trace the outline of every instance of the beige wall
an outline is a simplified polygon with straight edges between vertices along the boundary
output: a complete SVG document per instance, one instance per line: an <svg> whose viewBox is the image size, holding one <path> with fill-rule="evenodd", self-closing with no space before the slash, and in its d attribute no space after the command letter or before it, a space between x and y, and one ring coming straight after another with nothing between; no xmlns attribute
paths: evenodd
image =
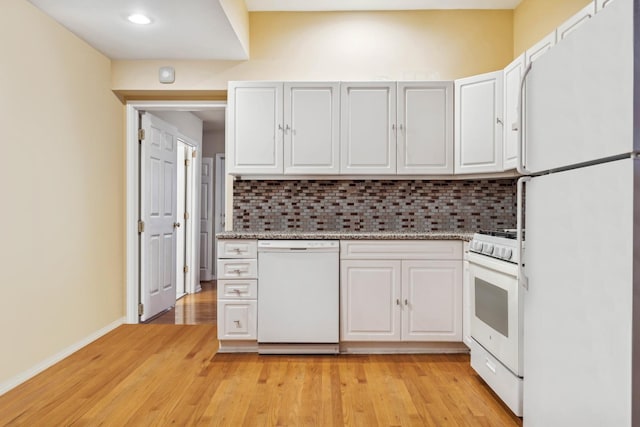
<svg viewBox="0 0 640 427"><path fill-rule="evenodd" d="M514 57L518 56L525 50L552 31L570 17L591 2L591 0L523 0L514 12L514 29L513 33L514 41Z"/></svg>
<svg viewBox="0 0 640 427"><path fill-rule="evenodd" d="M112 68L113 89L122 91L149 90L225 90L229 80L424 80L452 79L500 69L510 62L513 52L513 11L466 11L355 12L276 13L272 12L250 13L250 32L251 60L245 61L113 61ZM157 82L157 69L164 65L173 65L176 70L176 83L169 86Z"/></svg>
<svg viewBox="0 0 640 427"><path fill-rule="evenodd" d="M75 343L124 317L124 175L123 107L110 90L110 61L49 18L24 0L3 0L0 15L0 120L2 124L2 153L0 157L0 194L2 198L1 221L4 233L0 239L0 293L3 299L0 314L0 341L1 345L0 386Z"/></svg>

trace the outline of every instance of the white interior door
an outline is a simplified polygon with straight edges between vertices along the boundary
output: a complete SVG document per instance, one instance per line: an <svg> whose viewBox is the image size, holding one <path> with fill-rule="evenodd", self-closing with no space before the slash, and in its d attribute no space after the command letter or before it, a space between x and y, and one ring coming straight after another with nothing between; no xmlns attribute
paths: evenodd
<svg viewBox="0 0 640 427"><path fill-rule="evenodd" d="M141 126L144 131L144 138L141 142L141 172L140 177L141 189L140 217L144 225L140 240L141 271L140 296L143 306L140 321L146 320L175 304L176 294L176 238L174 225L176 221L177 164L177 129L149 113L143 113L141 119Z"/></svg>
<svg viewBox="0 0 640 427"><path fill-rule="evenodd" d="M201 206L200 219L200 279L204 281L212 280L213 276L213 207L213 158L209 157L202 158L201 181L201 191L200 206Z"/></svg>
<svg viewBox="0 0 640 427"><path fill-rule="evenodd" d="M194 157L195 149L193 145L186 145L185 150L186 161L187 167L185 177L185 201L187 214L184 216L185 228L185 254L183 267L181 267L184 272L185 282L185 291L188 293L193 293L199 290L199 279L195 273L198 268L195 264L197 253L194 255L198 248L193 246L197 243L198 233L195 221L197 219L195 216L198 211L197 205L196 188L197 182L196 175L196 158Z"/></svg>

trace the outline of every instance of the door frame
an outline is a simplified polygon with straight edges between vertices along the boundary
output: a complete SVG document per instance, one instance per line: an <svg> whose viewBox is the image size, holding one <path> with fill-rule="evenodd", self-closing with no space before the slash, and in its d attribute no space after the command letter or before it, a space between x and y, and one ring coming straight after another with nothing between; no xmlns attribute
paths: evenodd
<svg viewBox="0 0 640 427"><path fill-rule="evenodd" d="M125 109L126 119L125 166L126 205L125 210L125 257L126 267L125 271L126 323L139 324L138 313L138 305L140 301L139 291L140 265L139 236L138 232L140 185L139 172L139 144L138 140L139 118L139 111L184 111L214 108L226 108L226 101L127 101ZM202 153L198 153L198 157L202 158Z"/></svg>
<svg viewBox="0 0 640 427"><path fill-rule="evenodd" d="M220 166L224 164L226 158L224 153L216 153L214 160L215 175L214 178L214 194L213 233L214 233L213 237L214 253L213 251L214 260L217 256L217 240L215 236L218 231L218 226L217 225L220 219L220 216L226 216L226 203L224 209L221 209L222 202L226 200L226 183L225 174L222 173L222 169ZM214 279L217 279L217 266L214 261L213 268L213 275ZM219 229L220 231L224 231L226 228L226 220Z"/></svg>

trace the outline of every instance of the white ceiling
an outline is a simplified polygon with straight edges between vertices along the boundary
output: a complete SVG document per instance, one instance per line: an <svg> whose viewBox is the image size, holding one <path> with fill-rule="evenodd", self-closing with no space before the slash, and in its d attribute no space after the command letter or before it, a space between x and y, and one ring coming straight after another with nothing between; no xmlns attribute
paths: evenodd
<svg viewBox="0 0 640 427"><path fill-rule="evenodd" d="M112 59L206 59L239 60L248 59L248 56L231 26L218 0L28 0L33 4L75 34ZM148 25L135 25L125 19L132 13L144 13L152 19L152 23Z"/></svg>

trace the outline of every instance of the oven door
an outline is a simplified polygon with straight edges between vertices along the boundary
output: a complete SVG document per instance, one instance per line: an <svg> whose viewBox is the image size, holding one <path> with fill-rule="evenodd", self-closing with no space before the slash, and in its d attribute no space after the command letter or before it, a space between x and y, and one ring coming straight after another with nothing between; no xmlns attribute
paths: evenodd
<svg viewBox="0 0 640 427"><path fill-rule="evenodd" d="M469 253L471 328L471 336L497 359L516 375L522 376L522 296L519 288L517 276L517 265L474 253Z"/></svg>

